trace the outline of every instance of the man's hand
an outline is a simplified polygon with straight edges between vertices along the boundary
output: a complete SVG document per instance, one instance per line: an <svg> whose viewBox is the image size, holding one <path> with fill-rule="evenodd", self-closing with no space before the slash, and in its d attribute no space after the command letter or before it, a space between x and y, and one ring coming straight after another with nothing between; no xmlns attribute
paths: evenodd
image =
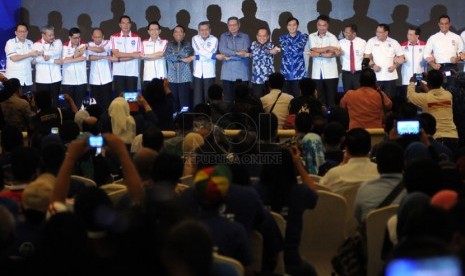
<svg viewBox="0 0 465 276"><path fill-rule="evenodd" d="M397 67L396 65L391 65L393 66L388 67L388 72L390 72L391 73L395 71Z"/></svg>
<svg viewBox="0 0 465 276"><path fill-rule="evenodd" d="M380 72L382 68L379 66L375 64L374 64L372 68L375 72Z"/></svg>
<svg viewBox="0 0 465 276"><path fill-rule="evenodd" d="M76 161L82 156L83 156L86 151L90 149L89 148L87 144L87 137L86 139L82 138L84 139L77 139L71 142L72 143L68 146L67 157L71 159L72 160Z"/></svg>
<svg viewBox="0 0 465 276"><path fill-rule="evenodd" d="M54 63L59 65L63 65L64 61L60 59L56 59L55 58Z"/></svg>

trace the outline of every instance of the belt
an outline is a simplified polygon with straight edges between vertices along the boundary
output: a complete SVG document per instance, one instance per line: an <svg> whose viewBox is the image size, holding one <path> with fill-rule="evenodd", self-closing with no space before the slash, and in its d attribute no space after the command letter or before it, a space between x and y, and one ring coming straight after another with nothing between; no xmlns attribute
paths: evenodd
<svg viewBox="0 0 465 276"><path fill-rule="evenodd" d="M351 72L346 70L342 70L342 72L350 74L353 74ZM359 73L362 71L360 70L356 71L355 70L354 74Z"/></svg>
<svg viewBox="0 0 465 276"><path fill-rule="evenodd" d="M455 66L458 64L452 63L439 63L440 65L445 67L448 66Z"/></svg>

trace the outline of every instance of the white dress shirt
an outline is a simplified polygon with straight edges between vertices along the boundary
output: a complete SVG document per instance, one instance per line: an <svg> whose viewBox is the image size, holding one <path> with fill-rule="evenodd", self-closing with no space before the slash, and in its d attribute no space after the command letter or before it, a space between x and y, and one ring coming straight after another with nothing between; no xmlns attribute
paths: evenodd
<svg viewBox="0 0 465 276"><path fill-rule="evenodd" d="M62 83L64 85L76 85L87 84L86 60L76 62L72 62L63 64L62 69L63 78ZM77 47L72 47L70 41L66 41L63 46L63 51L62 58L64 59L68 57L73 57L75 53L76 49L80 49L86 46L82 40ZM82 54L85 58L86 53Z"/></svg>
<svg viewBox="0 0 465 276"><path fill-rule="evenodd" d="M215 36L211 35L205 40L199 35L197 35L192 38L192 46L194 50L195 58L193 64L193 76L197 78L216 78L216 71L216 54L218 47L218 40Z"/></svg>
<svg viewBox="0 0 465 276"><path fill-rule="evenodd" d="M33 41L26 39L23 43L16 37L7 41L5 48L5 53L7 58L6 69L6 78L16 78L20 81L21 85L25 85L29 86L33 84L32 79L32 68L31 64L33 60L32 56L18 61L12 61L10 57L17 55L24 55L29 53L33 51Z"/></svg>
<svg viewBox="0 0 465 276"><path fill-rule="evenodd" d="M35 83L48 84L59 82L62 80L61 65L54 63L55 59L61 59L63 45L60 39L56 39L51 43L47 43L42 39L41 39L34 43L33 48L35 50L41 51L45 55L49 56L49 60L47 61L44 60L43 56L36 57L36 72Z"/></svg>
<svg viewBox="0 0 465 276"><path fill-rule="evenodd" d="M423 73L427 64L423 56L424 50L426 43L423 41L418 40L416 44L412 44L407 41L403 42L401 45L404 51L405 61L402 65L401 71L402 75L402 85L408 85L412 76L416 73Z"/></svg>
<svg viewBox="0 0 465 276"><path fill-rule="evenodd" d="M336 57L329 58L321 57L313 57L312 70L312 79L330 79L339 77L337 67ZM310 49L315 48L322 48L330 46L340 48L339 40L331 33L326 31L325 35L320 37L317 32L316 32L309 35L309 39L307 43L310 45Z"/></svg>
<svg viewBox="0 0 465 276"><path fill-rule="evenodd" d="M150 81L155 78L162 79L167 77L166 61L164 57L154 59L144 60L144 68L143 81ZM150 38L142 42L142 54L153 54L157 52L165 52L168 42L167 40L163 40L159 36L155 42Z"/></svg>
<svg viewBox="0 0 465 276"><path fill-rule="evenodd" d="M340 46L342 51L342 55L340 57L341 62L343 71L350 71L350 48L351 42L353 42L355 69L355 70L359 72L362 68L362 61L363 61L366 44L366 40L359 37L355 37L352 41L345 38L339 41Z"/></svg>
<svg viewBox="0 0 465 276"><path fill-rule="evenodd" d="M381 67L380 71L375 73L378 81L386 81L395 80L398 78L397 69L392 72L387 71L390 66L394 65L394 57L399 56L403 56L404 54L403 50L400 45L397 41L389 37L385 41L381 41L376 37L372 37L367 43L365 51L365 54L371 54L373 62L377 65Z"/></svg>
<svg viewBox="0 0 465 276"><path fill-rule="evenodd" d="M142 45L140 37L136 34L130 32L128 36L123 36L122 32L114 34L110 37L111 49L116 49L123 53L127 53L142 52ZM122 76L135 77L139 77L139 59L130 59L132 60L117 62L113 63L113 75Z"/></svg>
<svg viewBox="0 0 465 276"><path fill-rule="evenodd" d="M424 59L434 56L436 63L440 64L447 63L451 63L451 58L459 55L459 53L463 52L464 44L460 36L452 32L448 31L446 34L439 32L431 36L427 41L424 51Z"/></svg>
<svg viewBox="0 0 465 276"><path fill-rule="evenodd" d="M89 85L103 85L112 82L111 66L111 61L106 59L102 59L98 60L92 60L90 64ZM87 53L88 60L92 56L111 56L111 48L109 40L103 40L100 45L97 45L93 42L88 42L89 46L94 47L102 47L105 51L98 53L88 50Z"/></svg>

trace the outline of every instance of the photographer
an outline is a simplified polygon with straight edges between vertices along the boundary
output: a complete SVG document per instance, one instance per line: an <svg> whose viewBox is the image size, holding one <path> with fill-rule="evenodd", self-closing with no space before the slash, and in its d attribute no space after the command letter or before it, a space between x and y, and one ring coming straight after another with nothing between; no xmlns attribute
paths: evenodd
<svg viewBox="0 0 465 276"><path fill-rule="evenodd" d="M458 150L458 135L456 126L453 121L452 102L452 94L442 87L444 76L442 72L432 69L426 76L427 85L421 81L419 83L424 93L417 93L415 90L415 83L418 81L415 75L410 79L410 83L407 90L407 97L408 101L421 108L423 112L431 114L436 120L437 124L437 130L434 136L436 140L449 147L453 151Z"/></svg>
<svg viewBox="0 0 465 276"><path fill-rule="evenodd" d="M4 96L8 98L1 103L1 107L3 114L4 120L9 124L18 128L25 132L29 128L32 118L35 114L31 109L31 107L27 100L22 98L23 94L22 88L20 83L18 79L14 78L4 81L5 93L7 94ZM30 102L33 103L34 101Z"/></svg>

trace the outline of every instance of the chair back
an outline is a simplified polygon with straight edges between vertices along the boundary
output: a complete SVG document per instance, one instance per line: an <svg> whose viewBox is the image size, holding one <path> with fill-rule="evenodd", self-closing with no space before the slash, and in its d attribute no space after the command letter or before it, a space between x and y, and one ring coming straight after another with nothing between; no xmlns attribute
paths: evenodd
<svg viewBox="0 0 465 276"><path fill-rule="evenodd" d="M366 224L367 252L367 275L378 275L382 268L383 264L381 257L382 249L386 231L387 223L390 218L397 213L398 205L391 205L385 207L374 210L369 213L365 222Z"/></svg>
<svg viewBox="0 0 465 276"><path fill-rule="evenodd" d="M97 185L95 181L91 179L82 176L76 175L71 175L71 179L82 183L86 186L92 186L96 187Z"/></svg>
<svg viewBox="0 0 465 276"><path fill-rule="evenodd" d="M224 264L226 264L232 267L237 273L236 275L239 276L243 276L244 274L244 268L242 264L240 262L233 258L214 253L213 255L214 259L214 262Z"/></svg>
<svg viewBox="0 0 465 276"><path fill-rule="evenodd" d="M252 265L255 272L261 272L262 268L263 250L263 237L260 232L259 232L255 230L250 233L249 239L252 250L253 256L254 261Z"/></svg>
<svg viewBox="0 0 465 276"><path fill-rule="evenodd" d="M274 212L270 212L276 223L281 234L283 239L285 238L286 226L287 222L281 214ZM281 251L278 255L277 266L276 264L275 270L274 272L283 276L285 273L284 254L285 253Z"/></svg>
<svg viewBox="0 0 465 276"><path fill-rule="evenodd" d="M99 187L109 196L109 197L113 204L114 205L116 205L120 200L123 196L127 194L127 188L125 185L116 183L109 183L111 184L106 184Z"/></svg>

